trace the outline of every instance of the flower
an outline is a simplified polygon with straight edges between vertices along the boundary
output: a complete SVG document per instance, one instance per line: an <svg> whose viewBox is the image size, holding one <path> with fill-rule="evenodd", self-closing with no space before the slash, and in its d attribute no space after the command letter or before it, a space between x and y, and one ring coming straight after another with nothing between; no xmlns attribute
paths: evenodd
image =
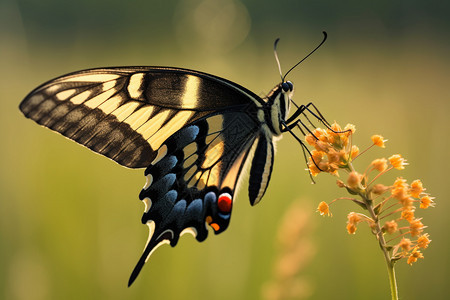
<svg viewBox="0 0 450 300"><path fill-rule="evenodd" d="M424 195L420 200L420 207L421 209L425 209L431 206L432 207L436 206L435 205L434 200L433 202L434 197L430 197L429 195Z"/></svg>
<svg viewBox="0 0 450 300"><path fill-rule="evenodd" d="M396 221L394 220L390 221L387 221L383 227L384 231L390 234L391 234L397 231L398 229L398 225Z"/></svg>
<svg viewBox="0 0 450 300"><path fill-rule="evenodd" d="M327 128L327 133L330 135L337 135L342 132L342 129L340 125L335 121L331 126L328 130Z"/></svg>
<svg viewBox="0 0 450 300"><path fill-rule="evenodd" d="M421 193L425 190L424 189L421 181L420 180L416 180L412 182L410 186L409 193L410 193L412 197L419 198Z"/></svg>
<svg viewBox="0 0 450 300"><path fill-rule="evenodd" d="M318 207L317 210L318 211L320 215L325 216L323 215L331 216L333 216L332 215L329 210L329 206L326 202L322 201L323 202L320 202Z"/></svg>
<svg viewBox="0 0 450 300"><path fill-rule="evenodd" d="M312 150L311 153L311 159L315 161L314 162L318 163L317 164L321 162L324 155L324 152L319 151L315 150Z"/></svg>
<svg viewBox="0 0 450 300"><path fill-rule="evenodd" d="M349 123L345 126L344 131L346 132L350 135L355 133L356 129L355 125Z"/></svg>
<svg viewBox="0 0 450 300"><path fill-rule="evenodd" d="M401 177L398 177L395 181L393 185L395 189L396 188L401 188L406 189L407 187L407 185L406 180Z"/></svg>
<svg viewBox="0 0 450 300"><path fill-rule="evenodd" d="M408 222L412 222L414 219L414 209L409 208L404 210L403 210L401 214L401 218L408 221Z"/></svg>
<svg viewBox="0 0 450 300"><path fill-rule="evenodd" d="M410 222L410 233L413 237L418 235L423 231L424 227L423 222L422 224L421 219L414 219L414 220Z"/></svg>
<svg viewBox="0 0 450 300"><path fill-rule="evenodd" d="M408 192L408 186L405 179L404 179L400 177L395 180L395 181L393 185L393 189L391 191L391 195L398 200L404 206L402 207L407 207L411 206L412 200Z"/></svg>
<svg viewBox="0 0 450 300"><path fill-rule="evenodd" d="M353 145L350 152L350 157L353 159L357 157L359 153L359 148L355 145Z"/></svg>
<svg viewBox="0 0 450 300"><path fill-rule="evenodd" d="M389 161L393 167L399 170L403 170L407 164L405 159L399 154L396 154L389 157Z"/></svg>
<svg viewBox="0 0 450 300"><path fill-rule="evenodd" d="M357 228L356 226L360 221L361 223L361 219L360 215L354 212L350 212L347 217L348 218L347 223L347 227L346 227L349 234L355 234Z"/></svg>
<svg viewBox="0 0 450 300"><path fill-rule="evenodd" d="M412 252L408 258L407 263L411 265L419 259L417 258L424 258L422 253L417 248L414 248Z"/></svg>
<svg viewBox="0 0 450 300"><path fill-rule="evenodd" d="M305 140L310 146L314 146L316 141L317 141L316 137L315 137L311 134L309 134L305 136Z"/></svg>
<svg viewBox="0 0 450 300"><path fill-rule="evenodd" d="M347 180L347 184L350 188L355 189L357 189L360 185L362 178L361 174L358 173L354 171L352 172L350 172L350 173Z"/></svg>
<svg viewBox="0 0 450 300"><path fill-rule="evenodd" d="M384 143L388 140L384 140L382 136L380 135L373 135L371 138L372 142L373 140L374 145L379 146L377 147L385 148L385 147Z"/></svg>
<svg viewBox="0 0 450 300"><path fill-rule="evenodd" d="M355 233L357 229L356 224L351 223L347 223L347 226L346 227L349 234L355 234Z"/></svg>
<svg viewBox="0 0 450 300"><path fill-rule="evenodd" d="M316 165L317 164L311 163L309 163L308 166L309 172L310 172L312 176L316 176L321 172Z"/></svg>
<svg viewBox="0 0 450 300"><path fill-rule="evenodd" d="M418 237L417 242L417 246L420 248L427 248L431 241L429 238L429 235L426 233Z"/></svg>
<svg viewBox="0 0 450 300"><path fill-rule="evenodd" d="M402 238L402 239L397 245L398 247L402 249L405 253L409 251L411 248L412 243L410 239L406 238Z"/></svg>
<svg viewBox="0 0 450 300"><path fill-rule="evenodd" d="M318 138L317 139L321 140L325 140L326 141L327 139L326 130L325 130L321 128L317 128L313 131L313 135Z"/></svg>
<svg viewBox="0 0 450 300"><path fill-rule="evenodd" d="M326 152L328 151L329 147L330 147L328 143L320 140L316 141L316 142L314 146L317 151Z"/></svg>
<svg viewBox="0 0 450 300"><path fill-rule="evenodd" d="M336 183L338 187L342 188L346 187L345 183L341 180L337 180Z"/></svg>
<svg viewBox="0 0 450 300"><path fill-rule="evenodd" d="M387 164L387 160L384 158L380 158L382 159L375 159L371 164L376 171L382 172L386 170L388 166Z"/></svg>
<svg viewBox="0 0 450 300"><path fill-rule="evenodd" d="M371 191L376 195L381 195L387 191L390 188L382 184L376 184L372 187Z"/></svg>

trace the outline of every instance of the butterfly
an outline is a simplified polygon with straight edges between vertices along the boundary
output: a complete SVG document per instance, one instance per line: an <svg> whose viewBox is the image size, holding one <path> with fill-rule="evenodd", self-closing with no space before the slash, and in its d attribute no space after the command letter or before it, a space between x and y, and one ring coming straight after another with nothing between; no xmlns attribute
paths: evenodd
<svg viewBox="0 0 450 300"><path fill-rule="evenodd" d="M317 115L309 109L312 104L297 106L295 112L289 116L294 86L285 76L304 59L288 71L266 97L262 98L249 90L231 81L210 74L187 69L168 67L116 67L92 69L71 73L49 81L36 88L24 98L19 107L26 117L128 168L145 168L146 182L138 197L145 205L142 223L149 226L149 237L142 254L130 277L128 285L132 284L151 254L162 244L176 245L181 235L191 233L200 242L207 238L209 225L215 234L221 233L228 227L237 187L242 176L245 163L250 165L248 194L251 205L257 204L265 194L270 180L274 158L274 144L284 132L289 132L301 143L292 130L301 123L300 116L309 111L321 121L322 117L316 108ZM324 43L327 35L324 31L324 39L306 58ZM281 69L276 52L277 39L275 43L275 56L281 73Z"/></svg>

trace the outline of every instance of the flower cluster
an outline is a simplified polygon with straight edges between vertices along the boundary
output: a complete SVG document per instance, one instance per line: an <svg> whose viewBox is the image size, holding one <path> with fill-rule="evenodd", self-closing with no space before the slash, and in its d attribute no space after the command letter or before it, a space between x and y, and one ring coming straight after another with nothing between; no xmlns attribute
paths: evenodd
<svg viewBox="0 0 450 300"><path fill-rule="evenodd" d="M321 172L325 172L337 175L339 168L347 168L349 162L358 155L359 151L358 147L349 145L351 145L349 138L355 131L355 127L349 123L343 130L337 123L333 123L330 128L325 129L317 128L310 134L306 135L305 139L307 143L315 148L315 149L311 151L311 156L308 164L310 173L314 176L318 175Z"/></svg>
<svg viewBox="0 0 450 300"><path fill-rule="evenodd" d="M424 257L420 250L428 247L430 240L421 219L415 216L417 204L422 210L434 206L434 198L427 194L421 180L415 180L409 183L400 176L390 186L378 182L379 178L384 174L394 169L403 170L407 164L406 160L398 153L388 158L380 158L373 160L363 173L355 171L352 162L359 156L374 146L385 148L385 140L379 135L372 136L372 145L360 153L359 148L351 144L351 137L356 127L350 124L343 129L335 123L326 129L316 129L305 137L306 142L315 148L312 152L308 164L309 172L315 177L322 172L339 176L338 171L343 169L347 174L346 181L337 180L337 185L341 188L345 188L353 197L343 197L335 199L329 203L321 202L317 209L320 214L331 216L329 205L338 200L351 200L367 211L366 214L355 212L349 213L347 217L347 230L349 234L355 234L359 223L367 223L377 238L390 264L402 258L407 258L407 263L411 264ZM388 235L390 240L385 240Z"/></svg>

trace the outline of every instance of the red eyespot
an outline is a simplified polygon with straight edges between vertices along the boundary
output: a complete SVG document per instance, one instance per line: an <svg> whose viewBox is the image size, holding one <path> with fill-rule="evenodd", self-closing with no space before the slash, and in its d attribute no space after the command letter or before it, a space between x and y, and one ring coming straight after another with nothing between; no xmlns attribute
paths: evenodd
<svg viewBox="0 0 450 300"><path fill-rule="evenodd" d="M220 195L218 199L218 207L221 212L226 213L227 213L231 212L232 204L232 199L231 195L227 193L224 193Z"/></svg>

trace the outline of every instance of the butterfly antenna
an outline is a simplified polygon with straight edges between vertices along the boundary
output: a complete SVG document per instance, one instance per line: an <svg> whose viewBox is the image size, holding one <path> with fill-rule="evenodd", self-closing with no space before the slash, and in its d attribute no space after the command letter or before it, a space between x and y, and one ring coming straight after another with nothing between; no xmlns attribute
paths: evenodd
<svg viewBox="0 0 450 300"><path fill-rule="evenodd" d="M283 83L287 75L301 63L311 55L323 45L327 38L327 34L324 30L323 32L324 37L323 39L319 45L314 49L306 56L296 64L290 69L286 72L286 73L282 78Z"/></svg>
<svg viewBox="0 0 450 300"><path fill-rule="evenodd" d="M281 38L277 38L274 43L274 55L276 60L280 75L282 82L284 82L284 78L282 74L281 65L278 57L277 50L277 46L280 39Z"/></svg>

